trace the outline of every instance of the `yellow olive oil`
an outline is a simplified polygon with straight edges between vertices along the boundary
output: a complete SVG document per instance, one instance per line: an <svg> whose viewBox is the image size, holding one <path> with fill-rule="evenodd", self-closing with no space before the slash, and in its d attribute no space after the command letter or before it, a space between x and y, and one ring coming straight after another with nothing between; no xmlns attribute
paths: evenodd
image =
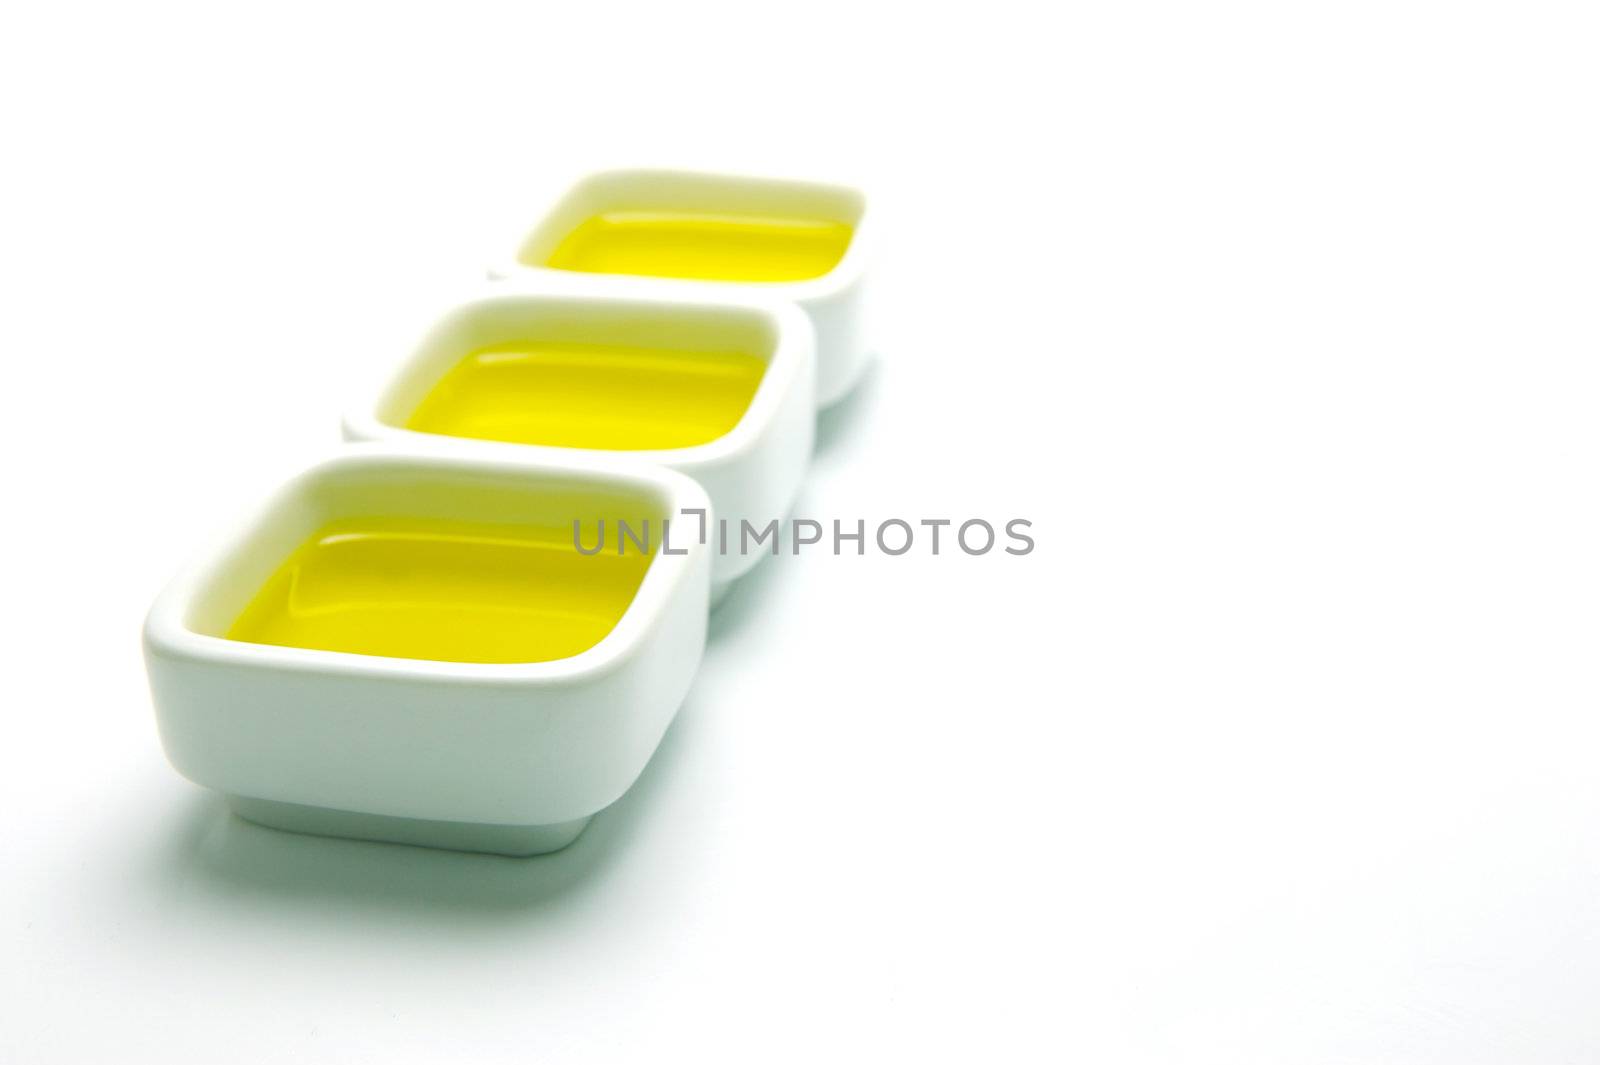
<svg viewBox="0 0 1600 1065"><path fill-rule="evenodd" d="M788 282L820 277L839 264L853 236L851 225L819 219L706 214L658 211L613 211L590 217L566 235L544 262L551 268L583 272L746 282Z"/></svg>
<svg viewBox="0 0 1600 1065"><path fill-rule="evenodd" d="M761 358L741 352L692 352L613 345L513 341L479 349L465 356L442 376L407 419L404 427L417 431L485 440L592 449L639 450L683 448L710 442L732 430L748 408L767 366Z"/></svg>
<svg viewBox="0 0 1600 1065"><path fill-rule="evenodd" d="M482 663L531 663L571 657L595 645L611 631L632 601L651 559L645 552L581 554L574 548L572 527L493 525L450 520L385 517L340 520L324 527L293 552L261 588L227 632L228 638L246 642L403 658Z"/></svg>

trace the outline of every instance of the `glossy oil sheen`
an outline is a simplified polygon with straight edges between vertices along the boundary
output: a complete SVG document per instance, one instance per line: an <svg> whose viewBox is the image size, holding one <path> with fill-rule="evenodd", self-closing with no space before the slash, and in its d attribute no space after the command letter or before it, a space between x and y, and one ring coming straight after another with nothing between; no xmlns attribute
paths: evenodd
<svg viewBox="0 0 1600 1065"><path fill-rule="evenodd" d="M265 583L226 634L230 640L402 658L481 663L529 663L571 657L593 646L612 630L634 597L651 558L643 552L580 554L574 549L571 527L507 526L412 518L361 518L331 523L302 544Z"/></svg>
<svg viewBox="0 0 1600 1065"><path fill-rule="evenodd" d="M820 277L833 269L841 260L854 234L850 225L820 219L764 217L658 212L607 212L587 219L566 236L545 261L552 268L584 272L749 282L786 282Z"/></svg>
<svg viewBox="0 0 1600 1065"><path fill-rule="evenodd" d="M609 345L513 341L473 351L447 371L408 418L404 427L417 431L486 440L592 449L641 450L682 448L706 443L728 433L746 412L767 366L761 358L741 352L692 352Z"/></svg>

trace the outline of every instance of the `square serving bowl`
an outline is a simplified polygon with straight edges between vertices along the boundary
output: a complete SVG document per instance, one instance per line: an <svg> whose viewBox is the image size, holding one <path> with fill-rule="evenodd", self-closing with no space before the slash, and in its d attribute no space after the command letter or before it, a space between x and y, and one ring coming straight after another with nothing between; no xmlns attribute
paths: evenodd
<svg viewBox="0 0 1600 1065"><path fill-rule="evenodd" d="M595 172L579 179L519 241L507 259L491 266L490 277L505 278L529 272L568 272L592 276L664 279L707 295L750 292L797 305L809 316L817 336L817 405L827 406L846 396L861 377L869 357L864 319L864 285L875 232L869 217L867 196L859 189L840 185L674 170L630 169Z"/></svg>
<svg viewBox="0 0 1600 1065"><path fill-rule="evenodd" d="M517 855L554 851L575 839L592 816L620 797L642 771L691 686L705 643L710 551L692 541L630 559L576 551L574 523L659 521L708 506L699 484L670 470L359 447L305 470L165 589L148 615L144 633L146 661L162 740L171 763L190 780L224 794L237 813L259 823L295 831Z"/></svg>
<svg viewBox="0 0 1600 1065"><path fill-rule="evenodd" d="M679 290L594 293L587 285L548 279L524 284L489 286L488 292L457 304L439 319L382 386L357 404L343 422L347 440L436 447L544 464L586 457L637 466L664 466L695 478L710 496L713 512L693 528L717 549L711 562L713 604L777 542L758 536L769 524L785 520L797 497L811 453L815 421L813 332L805 316L790 305L724 295L719 298ZM744 521L754 528L745 552Z"/></svg>

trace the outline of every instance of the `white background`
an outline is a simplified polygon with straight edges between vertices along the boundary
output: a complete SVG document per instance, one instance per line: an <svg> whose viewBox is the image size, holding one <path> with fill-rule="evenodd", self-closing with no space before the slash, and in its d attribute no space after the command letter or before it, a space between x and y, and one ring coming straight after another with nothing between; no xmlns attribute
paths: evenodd
<svg viewBox="0 0 1600 1065"><path fill-rule="evenodd" d="M1600 36L1588 5L1442 3L974 5L959 11L802 3L709 7L304 5L16 5L0 17L0 323L4 483L0 824L0 1062L1073 1060L1087 1062L1592 1062L1600 1058L1600 550L1600 371ZM144 684L137 632L149 600L204 536L335 440L338 413L548 200L556 175L615 162L699 164L870 181L887 218L878 302L883 356L861 393L827 417L800 513L817 518L1031 518L1039 548L1029 556L800 557L767 564L718 614L702 676L645 777L568 852L528 862L298 837L241 824L163 763Z"/></svg>

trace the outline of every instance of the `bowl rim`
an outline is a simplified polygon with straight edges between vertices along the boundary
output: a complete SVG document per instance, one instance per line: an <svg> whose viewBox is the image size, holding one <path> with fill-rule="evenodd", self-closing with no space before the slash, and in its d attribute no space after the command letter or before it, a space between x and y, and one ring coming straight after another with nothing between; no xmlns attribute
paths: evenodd
<svg viewBox="0 0 1600 1065"><path fill-rule="evenodd" d="M488 269L490 279L511 279L523 275L649 280L676 286L704 286L722 291L760 292L776 299L803 303L828 300L857 285L864 275L876 240L877 228L873 197L861 185L847 182L718 169L620 166L581 171L556 188L560 190L533 221L517 229L518 237L507 253L496 255ZM823 275L790 281L745 281L725 279L682 278L581 272L522 262L522 250L570 201L597 183L626 179L644 181L660 179L741 183L802 191L849 195L860 203L860 212L852 228L852 238L839 262Z"/></svg>
<svg viewBox="0 0 1600 1065"><path fill-rule="evenodd" d="M794 305L762 298L705 297L651 284L571 285L533 279L487 286L455 301L435 316L405 357L392 366L377 388L371 389L343 416L342 429L346 440L401 443L424 447L464 448L551 461L564 461L573 455L693 468L740 457L756 449L771 423L782 413L789 391L815 379L815 333L807 316ZM640 449L604 449L486 439L420 431L386 421L379 414L388 393L413 370L439 332L459 316L504 303L658 310L675 308L764 318L777 338L758 386L736 424L722 435L701 444L676 448Z"/></svg>
<svg viewBox="0 0 1600 1065"><path fill-rule="evenodd" d="M273 515L316 484L338 475L404 468L492 475L537 493L542 487L526 483L533 473L546 485L553 479L588 485L603 484L651 492L663 503L662 512L673 517L703 509L708 523L713 520L710 499L696 480L671 470L649 466L623 467L608 462L523 460L373 444L350 445L304 468L234 522L170 580L146 616L143 637L147 652L195 663L283 671L305 675L456 682L495 686L561 685L603 677L623 667L640 650L678 596L692 593L691 570L709 545L692 540L674 543L671 555L656 548L634 596L611 630L594 645L570 657L530 663L479 663L403 658L244 642L197 631L186 622L192 603L228 559Z"/></svg>

